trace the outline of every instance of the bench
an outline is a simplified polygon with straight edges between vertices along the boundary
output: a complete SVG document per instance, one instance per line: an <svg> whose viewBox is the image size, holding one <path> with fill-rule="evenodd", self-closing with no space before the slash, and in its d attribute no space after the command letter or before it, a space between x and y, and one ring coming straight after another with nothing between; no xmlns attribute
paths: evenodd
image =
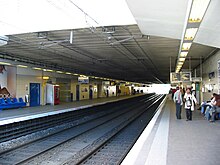
<svg viewBox="0 0 220 165"><path fill-rule="evenodd" d="M26 106L26 104L21 97L20 99L19 97L19 101L18 102L17 98L12 98L14 99L8 98L7 98L5 102L4 98L0 98L0 110L7 109L17 108L21 108Z"/></svg>

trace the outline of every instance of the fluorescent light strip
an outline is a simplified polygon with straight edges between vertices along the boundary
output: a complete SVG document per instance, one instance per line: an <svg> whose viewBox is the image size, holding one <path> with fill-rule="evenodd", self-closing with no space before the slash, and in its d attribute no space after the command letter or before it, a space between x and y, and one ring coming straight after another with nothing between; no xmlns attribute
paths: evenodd
<svg viewBox="0 0 220 165"><path fill-rule="evenodd" d="M184 40L193 40L194 39L196 34L198 30L198 28L188 28L186 31L184 38Z"/></svg>
<svg viewBox="0 0 220 165"><path fill-rule="evenodd" d="M65 74L70 75L71 73L70 72L66 72Z"/></svg>
<svg viewBox="0 0 220 165"><path fill-rule="evenodd" d="M182 50L189 50L192 44L193 43L183 43L182 48Z"/></svg>
<svg viewBox="0 0 220 165"><path fill-rule="evenodd" d="M183 62L179 61L178 64L179 65L183 65Z"/></svg>
<svg viewBox="0 0 220 165"><path fill-rule="evenodd" d="M180 57L186 57L188 53L189 52L181 52L180 55Z"/></svg>
<svg viewBox="0 0 220 165"><path fill-rule="evenodd" d="M31 69L38 70L44 70L42 68L34 67Z"/></svg>
<svg viewBox="0 0 220 165"><path fill-rule="evenodd" d="M4 62L0 62L0 65L12 65L10 63Z"/></svg>
<svg viewBox="0 0 220 165"><path fill-rule="evenodd" d="M191 47L193 41L198 31L198 29L203 18L209 5L211 0L190 0L188 4L188 7L186 15L187 21L185 21L183 34L182 37L179 51L178 58L182 58L177 60L180 61L186 61L181 57L186 57L188 53L189 52L182 52L183 49L183 51L187 50L188 51ZM190 28L186 29L193 23L197 23L196 24L192 24L194 28ZM187 43L183 41L191 41L191 43Z"/></svg>
<svg viewBox="0 0 220 165"><path fill-rule="evenodd" d="M180 57L179 60L180 61L184 62L185 60L185 58Z"/></svg>
<svg viewBox="0 0 220 165"><path fill-rule="evenodd" d="M210 0L193 0L193 2L191 12L189 18L189 22L193 23L196 22L201 22L203 18L208 6L210 2Z"/></svg>
<svg viewBox="0 0 220 165"><path fill-rule="evenodd" d="M48 80L50 78L47 76L43 76L43 78L42 76L43 80Z"/></svg>
<svg viewBox="0 0 220 165"><path fill-rule="evenodd" d="M29 66L21 65L17 65L17 67L26 68Z"/></svg>
<svg viewBox="0 0 220 165"><path fill-rule="evenodd" d="M43 71L50 72L54 72L54 70L48 69L43 69Z"/></svg>
<svg viewBox="0 0 220 165"><path fill-rule="evenodd" d="M61 74L65 72L60 71L56 71L56 72Z"/></svg>

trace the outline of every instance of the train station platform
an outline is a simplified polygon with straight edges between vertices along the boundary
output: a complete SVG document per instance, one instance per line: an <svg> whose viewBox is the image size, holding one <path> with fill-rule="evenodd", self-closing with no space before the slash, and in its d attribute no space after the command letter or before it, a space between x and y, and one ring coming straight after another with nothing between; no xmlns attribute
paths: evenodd
<svg viewBox="0 0 220 165"><path fill-rule="evenodd" d="M208 122L200 113L200 111L196 110L193 113L193 117L192 121L186 121L185 109L182 109L182 119L177 121L175 114L175 105L171 99L167 99L163 107L158 110L154 117L145 129L142 134L139 138L122 163L122 165L130 164L147 165L212 165L216 165L220 164L219 156L220 146L220 121L218 120L213 123Z"/></svg>
<svg viewBox="0 0 220 165"><path fill-rule="evenodd" d="M115 97L101 98L89 100L85 100L70 102L66 103L62 102L61 104L53 106L54 105L48 105L32 107L28 107L15 109L7 109L0 111L0 125L8 124L10 123L37 118L46 116L51 115L53 115L66 112L71 111L92 107L98 105L102 105L108 103L114 102L130 98L135 97L142 95L143 94L137 94L135 95L119 96Z"/></svg>

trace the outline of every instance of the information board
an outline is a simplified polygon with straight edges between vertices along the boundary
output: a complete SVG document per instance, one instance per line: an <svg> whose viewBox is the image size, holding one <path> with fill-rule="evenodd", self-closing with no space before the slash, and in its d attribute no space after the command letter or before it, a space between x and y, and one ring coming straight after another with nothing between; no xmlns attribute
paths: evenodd
<svg viewBox="0 0 220 165"><path fill-rule="evenodd" d="M89 82L89 77L78 77L78 83L84 84L88 84Z"/></svg>
<svg viewBox="0 0 220 165"><path fill-rule="evenodd" d="M171 83L187 82L191 81L191 72L181 72L179 73L170 73L170 79Z"/></svg>

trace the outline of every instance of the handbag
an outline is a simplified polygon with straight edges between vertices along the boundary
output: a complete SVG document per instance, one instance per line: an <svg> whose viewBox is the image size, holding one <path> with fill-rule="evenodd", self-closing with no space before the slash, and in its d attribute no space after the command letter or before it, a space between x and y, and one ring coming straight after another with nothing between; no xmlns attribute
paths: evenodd
<svg viewBox="0 0 220 165"><path fill-rule="evenodd" d="M191 107L192 105L192 101L189 96L187 101L186 99L186 105L187 107Z"/></svg>

